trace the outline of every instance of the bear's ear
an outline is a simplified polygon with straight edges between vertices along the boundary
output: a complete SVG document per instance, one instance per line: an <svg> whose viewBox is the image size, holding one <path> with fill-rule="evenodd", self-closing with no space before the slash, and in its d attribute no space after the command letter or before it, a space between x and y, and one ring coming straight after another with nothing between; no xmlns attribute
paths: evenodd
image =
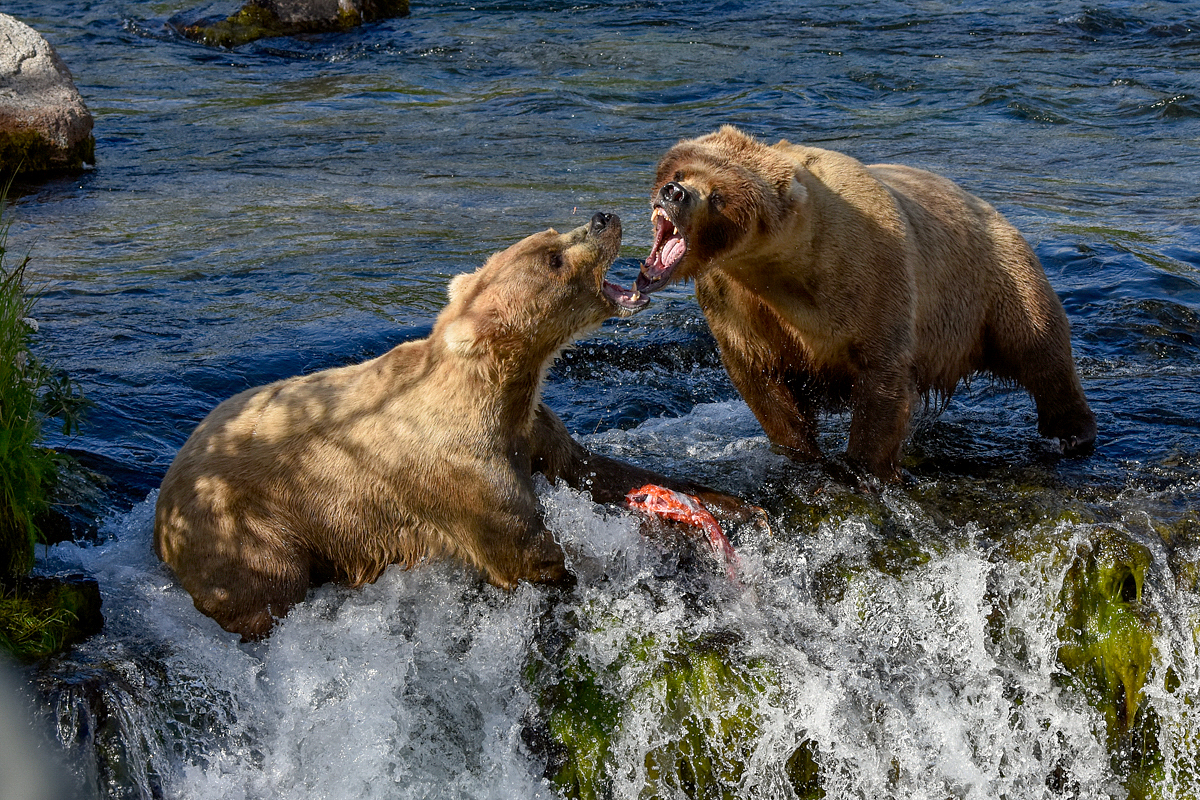
<svg viewBox="0 0 1200 800"><path fill-rule="evenodd" d="M808 199L808 191L796 176L792 176L788 197L791 203L797 206L805 204Z"/></svg>
<svg viewBox="0 0 1200 800"><path fill-rule="evenodd" d="M724 124L711 136L717 140L723 140L731 146L738 149L752 149L760 144L754 138L735 126L730 124Z"/></svg>
<svg viewBox="0 0 1200 800"><path fill-rule="evenodd" d="M483 356L497 348L497 343L503 339L510 327L510 322L506 319L507 315L493 307L484 308L461 312L443 330L442 337L447 349L459 356L476 358Z"/></svg>
<svg viewBox="0 0 1200 800"><path fill-rule="evenodd" d="M456 276L451 280L448 286L448 300L452 303L458 298L468 293L471 286L473 283L477 273L463 273Z"/></svg>

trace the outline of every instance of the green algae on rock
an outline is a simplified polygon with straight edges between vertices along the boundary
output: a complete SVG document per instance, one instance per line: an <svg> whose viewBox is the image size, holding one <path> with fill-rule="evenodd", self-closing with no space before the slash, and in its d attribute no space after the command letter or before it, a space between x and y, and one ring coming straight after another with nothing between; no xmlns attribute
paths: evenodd
<svg viewBox="0 0 1200 800"><path fill-rule="evenodd" d="M1143 591L1153 558L1149 548L1130 540L1125 533L1101 527L1087 544L1081 544L1064 578L1059 600L1064 619L1057 633L1061 644L1057 658L1065 669L1065 683L1079 691L1104 715L1108 747L1115 772L1122 776L1130 800L1158 797L1166 763L1158 735L1162 723L1153 707L1144 703L1148 682L1155 673L1167 692L1174 692L1171 667L1155 672L1156 664L1162 664L1164 654L1158 652L1156 641L1160 626L1158 616L1144 600Z"/></svg>
<svg viewBox="0 0 1200 800"><path fill-rule="evenodd" d="M36 131L28 130L0 131L0 174L10 174L18 172L23 174L38 173L68 172L81 169L87 164L95 164L95 141L91 135L64 148L60 146L50 138Z"/></svg>
<svg viewBox="0 0 1200 800"><path fill-rule="evenodd" d="M571 655L560 670L543 661L529 671L541 717L541 737L549 755L547 774L566 798L585 800L617 796L614 783L619 776L626 790L632 782L639 797L685 796L730 799L744 796L748 767L765 739L759 709L761 703L777 704L782 690L776 669L762 659L741 657L733 634L714 634L695 641L651 635L627 642L614 663L599 670L580 655ZM818 745L807 738L788 750L769 770L803 800L823 798ZM636 741L640 764L619 763L615 751L621 741ZM630 672L637 677L626 686Z"/></svg>
<svg viewBox="0 0 1200 800"><path fill-rule="evenodd" d="M172 22L173 27L186 37L210 46L233 48L263 38L342 31L367 23L409 14L409 0L249 0L240 10L223 20L205 19L190 23Z"/></svg>
<svg viewBox="0 0 1200 800"><path fill-rule="evenodd" d="M1062 644L1058 659L1105 715L1110 745L1116 745L1129 733L1137 717L1144 687L1154 661L1157 618L1143 601L1143 588L1152 557L1149 549L1109 530L1103 530L1087 545L1080 545L1076 558L1066 574L1060 596L1064 617L1058 632Z"/></svg>

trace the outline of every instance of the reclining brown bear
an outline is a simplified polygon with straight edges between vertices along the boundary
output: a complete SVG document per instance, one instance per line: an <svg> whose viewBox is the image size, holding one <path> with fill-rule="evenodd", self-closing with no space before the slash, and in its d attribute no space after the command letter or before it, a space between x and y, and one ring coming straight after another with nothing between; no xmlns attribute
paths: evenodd
<svg viewBox="0 0 1200 800"><path fill-rule="evenodd" d="M709 322L730 377L772 441L798 460L818 460L816 414L821 408L851 406L847 461L887 482L899 479L899 455L917 401L934 393L948 398L960 380L982 371L1023 385L1035 399L1041 435L1058 439L1063 453L1084 453L1092 447L1097 430L1073 362L1067 316L1028 243L994 208L938 175L899 165L865 165L844 154L782 141L771 147L728 125L714 133L674 145L660 161L652 194L654 241L637 283L639 291L652 292L674 281L695 279L697 299Z"/></svg>
<svg viewBox="0 0 1200 800"><path fill-rule="evenodd" d="M373 360L253 388L224 401L196 428L167 471L157 500L154 545L201 611L245 639L259 638L315 585L332 579L355 587L375 580L391 563L410 567L424 560L449 556L475 566L494 584L509 588L521 580L552 582L569 580L561 549L543 523L531 476L536 472L591 492L597 502L620 502L632 488L653 482L696 494L720 508L737 506L737 500L585 451L539 398L544 373L562 348L612 315L630 315L648 302L604 280L620 246L620 219L598 213L589 224L562 235L552 229L529 237L488 260L478 271L452 280L449 301L426 340L408 342Z"/></svg>

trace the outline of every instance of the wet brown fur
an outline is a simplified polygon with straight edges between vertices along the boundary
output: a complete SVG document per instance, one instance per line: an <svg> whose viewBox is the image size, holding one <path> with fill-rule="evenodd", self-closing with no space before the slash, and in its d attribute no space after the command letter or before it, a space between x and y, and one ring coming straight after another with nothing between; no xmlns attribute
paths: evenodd
<svg viewBox="0 0 1200 800"><path fill-rule="evenodd" d="M246 391L220 404L197 428L178 453L163 482L157 503L154 546L202 611L245 639L259 638L316 584L332 579L355 587L373 581L392 563L410 567L432 559L453 558L478 568L491 583L509 588L521 580L558 582L569 580L561 549L544 526L531 478L535 471L590 491L598 502L618 502L630 489L651 481L682 489L693 487L583 450L539 398L543 374L561 348L619 310L601 291L603 275L620 245L620 224L615 222L597 236L586 225L562 236L549 229L491 257L476 273L460 276L451 283L450 300L427 339L405 343L371 361L284 380Z"/></svg>
<svg viewBox="0 0 1200 800"><path fill-rule="evenodd" d="M771 147L728 125L710 135L676 144L660 161L652 201L664 207L689 244L671 279L692 280L730 376L771 439L800 460L817 458L816 410L848 403L852 410L847 457L856 466L886 480L898 479L900 450L915 406L931 393L949 397L960 380L982 371L1023 385L1036 400L1041 434L1058 440L1067 452L1086 451L1095 439L1095 423L1073 364L1068 320L1033 251L1017 231L988 204L938 175L901 165L865 165L844 154L780 141ZM682 203L663 202L662 187L670 181L685 187L689 197Z"/></svg>

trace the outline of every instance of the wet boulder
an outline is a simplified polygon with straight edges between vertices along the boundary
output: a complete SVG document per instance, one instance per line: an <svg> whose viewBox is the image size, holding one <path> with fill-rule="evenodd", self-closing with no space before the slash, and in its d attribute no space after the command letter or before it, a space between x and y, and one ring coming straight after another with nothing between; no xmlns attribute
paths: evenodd
<svg viewBox="0 0 1200 800"><path fill-rule="evenodd" d="M0 175L75 170L94 162L93 119L75 86L68 68L45 39L30 27L8 15L0 14Z"/></svg>
<svg viewBox="0 0 1200 800"><path fill-rule="evenodd" d="M249 0L238 12L224 19L203 19L188 24L173 19L172 24L184 37L209 45L232 48L262 38L341 31L366 23L409 14L409 0Z"/></svg>

